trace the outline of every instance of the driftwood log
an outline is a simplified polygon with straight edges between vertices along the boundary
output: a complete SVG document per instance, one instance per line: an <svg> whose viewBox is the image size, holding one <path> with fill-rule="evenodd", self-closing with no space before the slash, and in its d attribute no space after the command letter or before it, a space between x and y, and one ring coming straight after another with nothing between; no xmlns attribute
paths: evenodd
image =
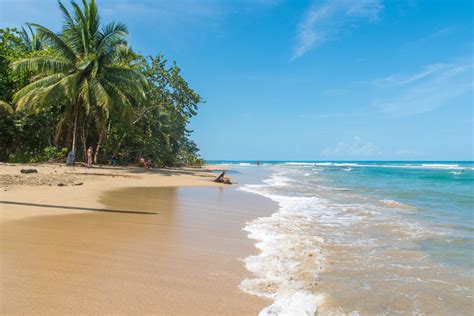
<svg viewBox="0 0 474 316"><path fill-rule="evenodd" d="M225 176L225 170L224 170L213 180L214 182L228 184L232 184L230 178Z"/></svg>
<svg viewBox="0 0 474 316"><path fill-rule="evenodd" d="M20 172L25 174L36 173L38 172L37 169L21 169Z"/></svg>

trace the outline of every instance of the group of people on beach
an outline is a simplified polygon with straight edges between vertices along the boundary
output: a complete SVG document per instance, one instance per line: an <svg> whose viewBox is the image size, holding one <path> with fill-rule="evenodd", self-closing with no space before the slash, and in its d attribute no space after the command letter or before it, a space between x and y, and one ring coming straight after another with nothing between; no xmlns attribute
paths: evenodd
<svg viewBox="0 0 474 316"><path fill-rule="evenodd" d="M151 160L150 159L146 159L142 157L140 158L139 159L139 167L142 167L148 169L154 166L153 165L153 164Z"/></svg>

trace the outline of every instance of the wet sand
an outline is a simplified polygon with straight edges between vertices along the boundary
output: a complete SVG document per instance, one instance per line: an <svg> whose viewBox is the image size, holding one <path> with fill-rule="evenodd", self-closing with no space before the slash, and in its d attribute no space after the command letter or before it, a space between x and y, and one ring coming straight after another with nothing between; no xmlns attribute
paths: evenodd
<svg viewBox="0 0 474 316"><path fill-rule="evenodd" d="M268 200L226 186L199 187L208 183L187 181L195 187L180 187L176 185L187 183L183 178L163 182L153 181L160 186L171 182L171 187L152 187L137 179L103 181L79 187L58 188L54 187L24 187L1 193L1 201L13 201L30 204L0 204L1 216L1 314L57 314L74 313L97 314L115 313L130 314L212 314L255 315L270 302L240 291L239 282L248 275L241 260L257 250L242 229L246 221L256 217L268 215L276 206ZM84 209L68 209L61 206L79 207ZM109 212L94 211L106 208Z"/></svg>

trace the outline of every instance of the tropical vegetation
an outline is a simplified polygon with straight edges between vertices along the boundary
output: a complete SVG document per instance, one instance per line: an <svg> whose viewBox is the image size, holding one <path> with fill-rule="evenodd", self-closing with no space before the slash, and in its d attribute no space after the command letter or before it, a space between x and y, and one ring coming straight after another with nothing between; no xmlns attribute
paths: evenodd
<svg viewBox="0 0 474 316"><path fill-rule="evenodd" d="M183 165L197 165L201 163L196 144L190 139L190 131L187 127L191 118L197 114L197 109L202 100L198 93L189 87L176 63L170 63L161 55L146 57L132 50L127 42L128 31L125 24L113 22L102 25L95 0L82 0L82 6L73 1L69 9L59 1L59 7L63 16L63 25L60 32L55 32L41 25L30 23L21 29L0 29L0 145L0 161L19 162L32 162L64 159L68 152L72 152L77 159L85 159L87 147L93 146L95 154L94 159L95 163L107 163L113 160L122 163L134 163L140 158L150 159L160 166Z"/></svg>

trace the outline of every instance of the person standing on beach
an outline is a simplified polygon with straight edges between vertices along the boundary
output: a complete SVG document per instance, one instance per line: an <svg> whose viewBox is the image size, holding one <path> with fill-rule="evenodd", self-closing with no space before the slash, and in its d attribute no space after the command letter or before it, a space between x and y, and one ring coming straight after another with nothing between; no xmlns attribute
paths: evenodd
<svg viewBox="0 0 474 316"><path fill-rule="evenodd" d="M92 146L89 146L88 150L87 151L87 162L88 168L90 168L92 164L93 160L93 151Z"/></svg>

